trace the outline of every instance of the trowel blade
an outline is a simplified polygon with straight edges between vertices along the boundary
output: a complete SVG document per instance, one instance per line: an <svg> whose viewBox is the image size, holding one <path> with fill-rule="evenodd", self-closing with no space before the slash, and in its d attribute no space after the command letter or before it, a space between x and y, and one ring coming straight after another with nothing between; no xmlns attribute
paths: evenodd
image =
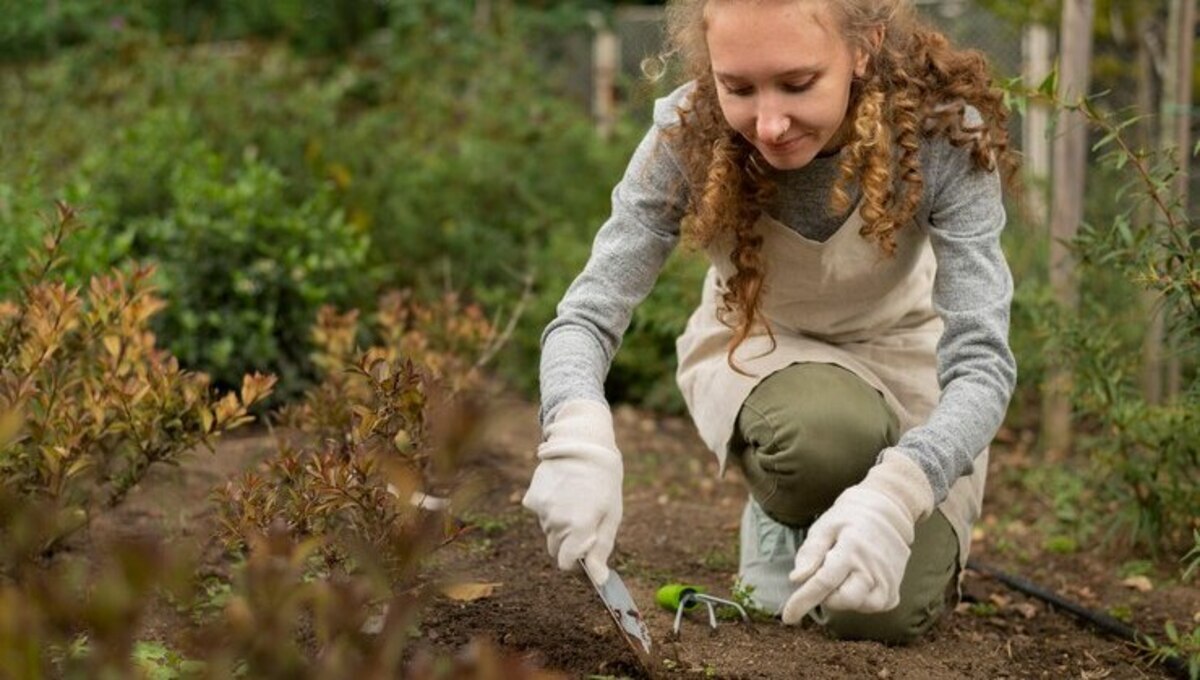
<svg viewBox="0 0 1200 680"><path fill-rule="evenodd" d="M622 636L633 650L644 667L649 668L652 660L651 653L652 646L649 630L628 590L615 570L610 569L607 581L602 584L595 580L582 559L579 562L580 567L604 603Z"/></svg>

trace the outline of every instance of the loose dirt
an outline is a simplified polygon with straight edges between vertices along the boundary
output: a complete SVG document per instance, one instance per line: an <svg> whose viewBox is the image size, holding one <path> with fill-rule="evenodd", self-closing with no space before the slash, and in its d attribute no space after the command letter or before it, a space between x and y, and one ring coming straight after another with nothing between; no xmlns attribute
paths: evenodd
<svg viewBox="0 0 1200 680"><path fill-rule="evenodd" d="M969 570L963 579L966 602L944 617L927 637L907 647L832 640L815 626L783 627L778 621L724 622L713 633L701 609L686 616L679 639L672 639L673 614L654 605L655 589L670 581L702 585L718 596L729 597L737 564L737 529L746 491L735 470L718 479L716 465L686 418L663 417L623 407L616 411L617 439L626 463L624 519L611 565L622 575L650 629L665 678L908 678L928 680L955 678L1170 678L1124 644L1095 633L1072 618ZM454 510L472 529L438 554L430 566L454 581L501 583L490 596L466 602L440 597L426 611L415 646L448 653L479 637L493 640L507 650L574 677L643 677L589 584L553 567L535 519L519 503L535 464L534 452L539 439L535 406L512 396L493 400L494 416L468 463L471 500ZM1095 609L1127 611L1134 625L1158 638L1168 617L1187 629L1200 622L1200 591L1174 582L1179 570L1151 574L1153 589L1145 593L1123 585L1117 571L1128 556L1091 548L1064 555L1042 552L1042 539L1031 526L1045 503L1030 496L1005 468L1030 463L1018 435L993 447L988 498L973 547L974 558L1032 580ZM181 467L157 471L131 497L125 507L93 528L96 539L117 534L155 534L174 541L199 536L211 526L210 489L263 456L270 442L261 434L225 440L215 454L191 453ZM1012 521L1014 507L1027 515L1026 522Z"/></svg>

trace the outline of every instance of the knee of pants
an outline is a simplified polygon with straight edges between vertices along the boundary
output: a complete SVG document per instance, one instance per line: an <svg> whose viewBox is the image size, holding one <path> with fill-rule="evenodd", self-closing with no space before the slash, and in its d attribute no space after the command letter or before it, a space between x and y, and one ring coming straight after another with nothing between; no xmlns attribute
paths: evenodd
<svg viewBox="0 0 1200 680"><path fill-rule="evenodd" d="M897 441L898 421L878 391L846 369L828 364L795 364L767 377L745 401L737 422L740 461L755 498L772 518L791 525L805 525L829 507L843 489L860 481L875 462L881 450Z"/></svg>
<svg viewBox="0 0 1200 680"><path fill-rule="evenodd" d="M953 528L942 512L937 511L928 519L917 525L910 558L900 585L900 604L890 611L868 614L859 612L826 610L824 623L826 630L836 637L844 639L866 639L892 644L904 644L911 643L928 631L944 613L955 586L958 569L958 541Z"/></svg>
<svg viewBox="0 0 1200 680"><path fill-rule="evenodd" d="M869 640L890 644L904 645L916 641L935 624L945 609L944 599L919 604L902 602L897 608L889 611L871 614L843 611L826 611L825 629L836 638L847 640Z"/></svg>

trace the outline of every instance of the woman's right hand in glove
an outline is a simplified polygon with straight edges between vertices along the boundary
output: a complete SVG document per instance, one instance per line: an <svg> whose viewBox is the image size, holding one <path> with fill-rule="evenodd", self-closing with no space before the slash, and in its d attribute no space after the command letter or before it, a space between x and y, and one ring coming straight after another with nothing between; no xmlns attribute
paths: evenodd
<svg viewBox="0 0 1200 680"><path fill-rule="evenodd" d="M562 570L573 570L582 557L591 576L600 584L608 579L607 563L622 516L623 460L616 446L611 412L605 404L593 400L577 399L564 403L545 430L545 441L538 447L537 456L540 461L523 501L523 506L537 514L542 529L546 534L548 551Z"/></svg>

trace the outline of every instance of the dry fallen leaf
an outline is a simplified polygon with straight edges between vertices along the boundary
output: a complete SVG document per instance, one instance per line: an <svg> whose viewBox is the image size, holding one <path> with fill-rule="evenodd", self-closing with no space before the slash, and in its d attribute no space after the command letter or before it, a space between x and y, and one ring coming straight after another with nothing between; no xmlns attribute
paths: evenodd
<svg viewBox="0 0 1200 680"><path fill-rule="evenodd" d="M1001 609L1007 608L1011 602L1011 598L994 592L993 594L989 595L989 599L992 604Z"/></svg>
<svg viewBox="0 0 1200 680"><path fill-rule="evenodd" d="M502 583L459 583L446 585L440 588L440 592L450 599L462 602L469 602L489 597L493 594L496 589L502 585Z"/></svg>
<svg viewBox="0 0 1200 680"><path fill-rule="evenodd" d="M1026 619L1032 619L1037 615L1038 609L1036 605L1028 602L1025 602L1014 605L1013 608L1018 612Z"/></svg>
<svg viewBox="0 0 1200 680"><path fill-rule="evenodd" d="M1153 590L1153 586L1149 578L1143 575L1129 576L1120 583L1125 586L1144 593Z"/></svg>

